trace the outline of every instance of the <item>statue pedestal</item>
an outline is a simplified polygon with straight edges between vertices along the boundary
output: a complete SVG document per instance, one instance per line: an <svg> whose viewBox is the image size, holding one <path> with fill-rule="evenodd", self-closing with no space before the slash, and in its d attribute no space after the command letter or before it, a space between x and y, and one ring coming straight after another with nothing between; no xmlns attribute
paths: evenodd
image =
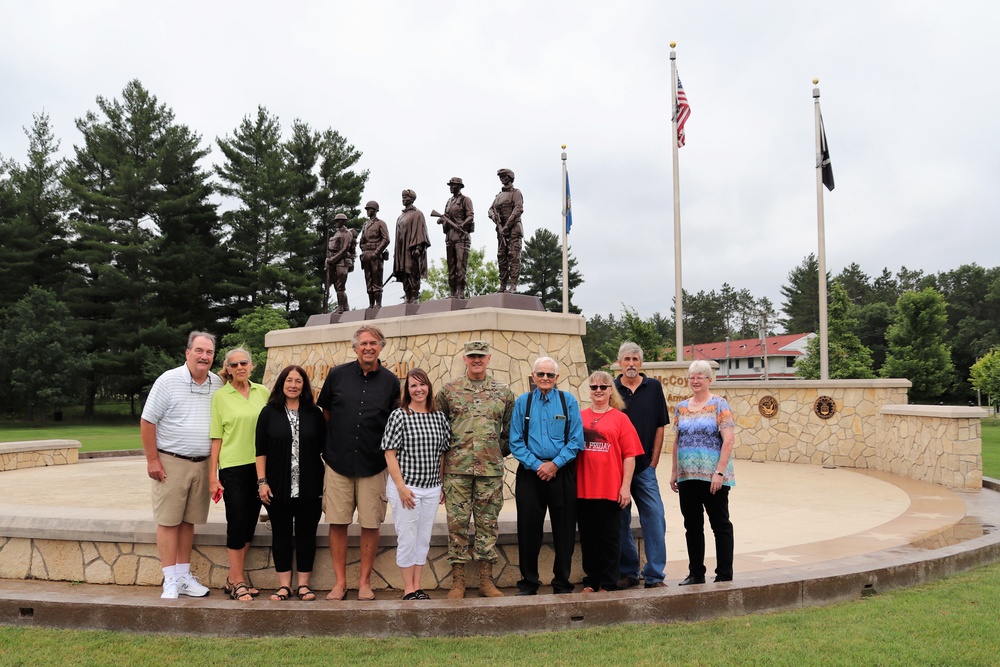
<svg viewBox="0 0 1000 667"><path fill-rule="evenodd" d="M417 306L395 305L381 308L376 319L365 318L364 322L379 327L388 341L381 357L382 363L402 378L411 368L420 367L426 371L435 387L466 372L461 350L468 340L486 340L491 346L490 374L508 384L516 396L528 390L533 361L541 356L550 356L558 362L560 375L558 387L578 397L588 375L582 341L587 323L581 315L553 313L505 308L467 308L404 316L391 316L395 309L422 308L431 302ZM353 335L369 311L360 309L344 313L336 323L273 331L267 334L268 359L263 382L269 386L280 370L291 363L302 366L310 377L314 391L318 393L329 369L336 365L356 359L351 343ZM535 297L520 295L488 295L480 298L522 298L537 301ZM440 304L460 300L440 300ZM343 321L349 316L357 321Z"/></svg>
<svg viewBox="0 0 1000 667"><path fill-rule="evenodd" d="M418 367L426 370L434 388L439 389L446 381L465 375L466 369L462 355L464 343L471 340L486 340L491 346L490 375L509 385L516 397L531 388L532 365L539 356L550 356L558 362L560 377L557 387L581 399L581 389L589 377L582 341L586 323L582 316L505 308L477 308L393 317L384 316L400 306L382 307L377 319L365 321L379 328L386 338L386 346L380 357L383 364L402 379L410 369ZM342 320L336 323L273 331L265 337L269 355L262 383L270 387L280 370L291 364L300 365L310 378L314 395L318 395L330 368L357 358L352 346L352 336L361 323ZM512 498L516 460L507 457L504 498ZM517 297L538 300L523 295L490 295L506 299ZM589 391L584 395L589 405Z"/></svg>

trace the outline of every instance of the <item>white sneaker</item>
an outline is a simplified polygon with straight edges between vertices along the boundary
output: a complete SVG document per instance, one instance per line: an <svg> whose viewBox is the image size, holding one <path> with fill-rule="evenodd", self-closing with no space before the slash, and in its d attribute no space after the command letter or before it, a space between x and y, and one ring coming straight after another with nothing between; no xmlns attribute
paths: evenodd
<svg viewBox="0 0 1000 667"><path fill-rule="evenodd" d="M207 596L209 592L209 588L201 584L194 575L190 574L178 578L176 585L177 594L195 597L202 597Z"/></svg>
<svg viewBox="0 0 1000 667"><path fill-rule="evenodd" d="M169 579L164 581L163 586L163 591L161 595L161 599L178 599L178 582L174 579Z"/></svg>

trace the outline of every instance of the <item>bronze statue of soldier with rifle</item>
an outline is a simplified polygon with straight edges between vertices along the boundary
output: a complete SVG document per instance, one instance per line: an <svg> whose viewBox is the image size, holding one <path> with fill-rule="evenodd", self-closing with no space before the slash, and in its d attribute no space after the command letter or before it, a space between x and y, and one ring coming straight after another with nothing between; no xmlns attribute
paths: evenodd
<svg viewBox="0 0 1000 667"><path fill-rule="evenodd" d="M369 308L377 309L381 308L383 288L383 271L384 261L388 259L387 249L390 241L386 223L378 218L379 204L375 201L370 201L364 206L369 219L365 222L360 234L359 244L361 252L361 264L365 273L366 287L369 298Z"/></svg>
<svg viewBox="0 0 1000 667"><path fill-rule="evenodd" d="M495 223L498 240L498 265L500 284L500 292L516 293L520 270L523 233L521 218L523 210L523 200L521 192L513 187L514 173L511 169L501 168L497 173L502 185L502 189L495 198L488 212L489 218Z"/></svg>
<svg viewBox="0 0 1000 667"><path fill-rule="evenodd" d="M446 238L446 256L450 294L451 299L466 299L468 255L471 244L471 234L474 230L474 213L471 199L461 193L465 185L460 177L453 177L447 182L452 194L445 206L444 214L432 209L431 214L443 228Z"/></svg>
<svg viewBox="0 0 1000 667"><path fill-rule="evenodd" d="M339 314L350 310L346 290L346 282L348 273L353 270L355 241L354 234L345 226L348 219L344 213L338 213L333 220L337 228L329 241L326 262L328 281L332 271L332 281L336 293L338 306L335 312Z"/></svg>

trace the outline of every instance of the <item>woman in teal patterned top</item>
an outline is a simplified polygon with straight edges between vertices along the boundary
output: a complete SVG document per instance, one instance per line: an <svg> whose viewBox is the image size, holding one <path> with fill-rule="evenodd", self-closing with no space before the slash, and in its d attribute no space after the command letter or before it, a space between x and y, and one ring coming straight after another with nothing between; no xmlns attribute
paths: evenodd
<svg viewBox="0 0 1000 667"><path fill-rule="evenodd" d="M689 559L689 575L680 585L705 584L705 563L704 514L708 514L716 545L716 582L732 581L733 574L734 536L728 506L729 491L735 484L732 457L735 436L732 409L726 400L709 392L715 373L706 360L696 360L690 365L688 379L693 396L677 405L672 426L676 435L670 488L679 495L680 508L684 518L685 534Z"/></svg>

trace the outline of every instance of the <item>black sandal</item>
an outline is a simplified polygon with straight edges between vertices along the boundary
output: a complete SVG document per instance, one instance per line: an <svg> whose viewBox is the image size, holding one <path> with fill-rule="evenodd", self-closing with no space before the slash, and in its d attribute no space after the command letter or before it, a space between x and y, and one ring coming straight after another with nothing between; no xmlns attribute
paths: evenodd
<svg viewBox="0 0 1000 667"><path fill-rule="evenodd" d="M273 601L283 601L288 600L292 593L291 589L287 586L280 586L276 591L270 598ZM282 591L286 591L286 593L282 593Z"/></svg>
<svg viewBox="0 0 1000 667"><path fill-rule="evenodd" d="M422 589L419 589L414 592L417 600L431 600L430 596Z"/></svg>
<svg viewBox="0 0 1000 667"><path fill-rule="evenodd" d="M300 601L312 601L316 599L315 593L310 589L308 585L301 585L297 587L296 594Z"/></svg>
<svg viewBox="0 0 1000 667"><path fill-rule="evenodd" d="M227 588L230 599L243 602L252 601L254 599L251 594L245 583L241 581L235 584L232 584L232 588L229 588L230 583L227 579Z"/></svg>

